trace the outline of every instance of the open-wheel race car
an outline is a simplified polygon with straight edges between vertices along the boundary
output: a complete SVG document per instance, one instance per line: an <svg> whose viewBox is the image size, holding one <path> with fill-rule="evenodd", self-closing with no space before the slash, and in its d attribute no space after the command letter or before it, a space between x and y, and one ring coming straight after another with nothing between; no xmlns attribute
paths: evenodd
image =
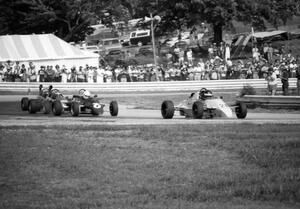
<svg viewBox="0 0 300 209"><path fill-rule="evenodd" d="M173 102L168 100L164 101L161 106L161 114L164 119L172 119L175 111L179 111L179 114L188 118L202 119L203 118L205 119L218 117L233 118L233 113L232 109L235 109L235 111L237 118L242 119L247 116L247 108L246 104L242 102L238 102L234 105L230 106L225 103L221 97L217 97L213 96L212 91L205 89L207 88L203 88L198 91L191 94L189 98L185 99L176 106L174 106Z"/></svg>
<svg viewBox="0 0 300 209"><path fill-rule="evenodd" d="M70 108L71 104L71 100L68 98L63 96L58 89L54 89L52 85L51 85L47 88L43 87L43 85L39 85L39 95L36 97L38 98L30 99L27 97L23 97L21 100L21 108L23 111L27 111L32 114L37 112L41 112L45 114L49 114L52 111L54 115L61 115L64 111L68 111Z"/></svg>
<svg viewBox="0 0 300 209"><path fill-rule="evenodd" d="M97 115L101 115L105 112L104 111L105 104L99 100L102 100L96 95L91 95L91 94L88 90L82 89L80 89L78 95L73 95L70 111L72 115L73 116L77 116L80 114L91 114L97 116ZM118 114L118 105L117 101L111 101L109 105L109 111L111 116L117 116Z"/></svg>

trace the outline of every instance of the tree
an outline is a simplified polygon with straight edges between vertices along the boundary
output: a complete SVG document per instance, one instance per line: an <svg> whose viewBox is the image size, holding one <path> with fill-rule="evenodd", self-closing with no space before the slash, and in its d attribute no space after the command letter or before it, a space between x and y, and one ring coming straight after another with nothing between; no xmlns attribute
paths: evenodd
<svg viewBox="0 0 300 209"><path fill-rule="evenodd" d="M186 27L191 28L196 25L198 25L202 22L206 22L212 25L214 33L214 41L218 43L222 40L222 33L223 27L230 24L232 19L252 24L255 27L262 29L265 25L265 21L267 21L274 25L275 27L282 23L286 23L287 19L298 13L299 13L299 2L292 0L174 0L170 1L166 0L159 0L160 4L158 12L162 18L160 28L162 32L178 29L179 30Z"/></svg>

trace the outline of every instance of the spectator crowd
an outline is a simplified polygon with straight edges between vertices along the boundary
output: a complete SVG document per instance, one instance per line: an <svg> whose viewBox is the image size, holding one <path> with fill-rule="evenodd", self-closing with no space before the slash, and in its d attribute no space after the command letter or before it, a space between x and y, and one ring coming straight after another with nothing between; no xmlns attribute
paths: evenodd
<svg viewBox="0 0 300 209"><path fill-rule="evenodd" d="M120 66L113 67L109 66L92 66L86 65L84 66L67 68L63 65L47 66L41 66L37 69L34 63L30 62L26 64L17 62L8 61L0 64L0 82L60 82L64 83L71 82L85 82L92 83L115 82L130 82L153 81L173 81L196 80L240 79L252 79L263 78L268 79L270 71L274 72L278 79L285 77L292 78L299 76L300 57L293 56L291 51L285 52L281 49L275 54L274 50L271 45L266 44L260 51L255 45L253 48L253 58L245 60L230 60L230 50L229 45L222 44L218 47L213 43L208 49L208 58L195 61L192 49L185 50L175 47L174 52L168 63L164 65L160 65L156 67L152 65L137 65L124 67Z"/></svg>

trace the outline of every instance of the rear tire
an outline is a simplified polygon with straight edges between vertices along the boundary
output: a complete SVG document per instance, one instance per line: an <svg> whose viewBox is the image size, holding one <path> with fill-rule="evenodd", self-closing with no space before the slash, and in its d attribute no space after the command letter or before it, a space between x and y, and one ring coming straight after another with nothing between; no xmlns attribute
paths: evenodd
<svg viewBox="0 0 300 209"><path fill-rule="evenodd" d="M109 107L109 109L111 116L117 116L118 114L118 105L117 101L111 101Z"/></svg>
<svg viewBox="0 0 300 209"><path fill-rule="evenodd" d="M192 113L194 118L197 119L202 119L204 110L203 105L204 104L200 101L196 101L196 103L195 101L192 107Z"/></svg>
<svg viewBox="0 0 300 209"><path fill-rule="evenodd" d="M30 100L29 101L28 110L30 114L34 114L35 113L41 109L41 106L38 100L32 100L34 99Z"/></svg>
<svg viewBox="0 0 300 209"><path fill-rule="evenodd" d="M22 111L28 111L29 105L29 101L28 97L23 97L21 100L21 107Z"/></svg>
<svg viewBox="0 0 300 209"><path fill-rule="evenodd" d="M166 100L168 101L164 101L161 106L161 113L164 119L172 119L174 115L175 110L174 105L172 101Z"/></svg>
<svg viewBox="0 0 300 209"><path fill-rule="evenodd" d="M69 111L71 111L71 115L74 117L79 116L80 112L80 107L78 102L72 102L71 106L71 110Z"/></svg>
<svg viewBox="0 0 300 209"><path fill-rule="evenodd" d="M61 102L57 100L55 101L54 102L52 106L52 111L55 116L59 116L61 115L63 111L63 107Z"/></svg>
<svg viewBox="0 0 300 209"><path fill-rule="evenodd" d="M244 119L247 115L247 107L245 103L241 102L240 101L237 105L236 109L235 107L235 112L238 119Z"/></svg>
<svg viewBox="0 0 300 209"><path fill-rule="evenodd" d="M44 101L43 104L43 113L45 114L49 114L51 111L51 102L49 101Z"/></svg>

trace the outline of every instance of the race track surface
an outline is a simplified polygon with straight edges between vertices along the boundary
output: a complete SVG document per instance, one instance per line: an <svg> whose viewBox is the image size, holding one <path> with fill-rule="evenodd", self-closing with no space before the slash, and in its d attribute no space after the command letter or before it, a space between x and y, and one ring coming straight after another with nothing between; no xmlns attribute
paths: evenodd
<svg viewBox="0 0 300 209"><path fill-rule="evenodd" d="M107 111L101 116L81 115L78 117L73 117L68 113L66 113L61 116L45 115L41 113L30 114L26 111L24 112L16 105L12 108L5 107L3 102L12 102L19 103L20 99L19 97L12 97L0 96L0 126L56 126L83 125L81 126L96 125L159 125L182 124L248 124L300 124L300 114L288 113L251 113L250 111L245 119L229 118L199 119L201 120L184 118L176 113L173 119L163 119L159 110L134 109L134 107L122 106L119 105L119 115L116 117L111 117Z"/></svg>

